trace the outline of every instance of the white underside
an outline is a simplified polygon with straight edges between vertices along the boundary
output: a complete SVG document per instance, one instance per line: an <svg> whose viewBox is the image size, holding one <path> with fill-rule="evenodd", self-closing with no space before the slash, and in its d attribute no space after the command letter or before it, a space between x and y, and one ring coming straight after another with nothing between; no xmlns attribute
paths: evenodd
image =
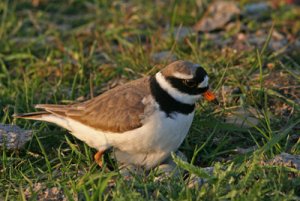
<svg viewBox="0 0 300 201"><path fill-rule="evenodd" d="M157 110L152 113L153 114L143 121L144 126L121 134L119 133L115 133L105 132L94 129L79 122L68 118L63 118L56 115L46 115L38 119L45 121L54 123L67 129L77 138L85 142L90 146L99 150L104 150L110 147L116 148L116 157L118 161L122 163L133 164L146 167L148 169L153 167L161 162L170 155L171 152L177 150L180 145L186 136L193 120L194 112L187 115L177 113L172 115L173 119L167 118L165 113Z"/></svg>

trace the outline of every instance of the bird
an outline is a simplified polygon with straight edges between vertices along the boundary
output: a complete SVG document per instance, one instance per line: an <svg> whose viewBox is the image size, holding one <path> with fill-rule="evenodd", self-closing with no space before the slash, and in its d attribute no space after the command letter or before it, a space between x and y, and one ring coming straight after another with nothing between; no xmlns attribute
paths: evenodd
<svg viewBox="0 0 300 201"><path fill-rule="evenodd" d="M111 89L93 98L86 101L67 105L45 104L38 104L34 107L43 111L19 114L15 114L14 117L26 119L43 121L53 123L68 130L71 134L91 147L96 149L97 152L94 157L95 161L102 167L103 163L103 156L104 152L112 147L115 151L115 157L119 163L134 165L148 170L157 166L170 156L172 152L177 150L187 135L192 123L195 111L195 104L202 96L205 100L216 102L216 97L209 88L209 78L207 73L201 65L193 63L189 61L178 60L169 64L153 75L140 78L126 83Z"/></svg>

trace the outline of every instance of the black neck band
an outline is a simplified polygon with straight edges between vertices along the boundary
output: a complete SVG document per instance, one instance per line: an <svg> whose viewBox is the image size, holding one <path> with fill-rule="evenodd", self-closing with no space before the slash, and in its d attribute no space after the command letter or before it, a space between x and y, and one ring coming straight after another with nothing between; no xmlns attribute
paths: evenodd
<svg viewBox="0 0 300 201"><path fill-rule="evenodd" d="M160 109L165 112L167 116L172 118L172 113L176 112L184 114L189 114L194 111L195 105L196 104L188 104L180 102L176 100L164 90L161 88L156 79L153 75L150 79L150 86L151 92L156 101L159 105Z"/></svg>

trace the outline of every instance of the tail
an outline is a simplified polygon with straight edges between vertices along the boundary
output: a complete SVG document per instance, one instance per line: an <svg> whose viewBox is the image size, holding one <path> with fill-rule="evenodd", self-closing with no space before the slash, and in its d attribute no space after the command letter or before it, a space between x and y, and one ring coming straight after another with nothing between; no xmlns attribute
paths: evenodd
<svg viewBox="0 0 300 201"><path fill-rule="evenodd" d="M14 113L13 118L21 118L26 119L39 120L41 119L43 115L47 115L52 114L46 111L41 111L39 112L25 113L19 114L15 114Z"/></svg>
<svg viewBox="0 0 300 201"><path fill-rule="evenodd" d="M46 111L41 111L37 112L28 113L18 114L14 114L13 117L15 118L19 118L26 119L43 121L53 123L58 125L68 130L71 130L70 125L69 127L68 121L64 118L60 116L50 112Z"/></svg>
<svg viewBox="0 0 300 201"><path fill-rule="evenodd" d="M36 105L35 108L45 109L43 110L45 111L31 112L33 113L14 114L13 117L15 118L19 118L26 119L43 121L53 123L58 125L69 130L71 130L71 128L68 121L65 117L64 113L64 109L66 106L61 105L57 105L39 104L41 105Z"/></svg>

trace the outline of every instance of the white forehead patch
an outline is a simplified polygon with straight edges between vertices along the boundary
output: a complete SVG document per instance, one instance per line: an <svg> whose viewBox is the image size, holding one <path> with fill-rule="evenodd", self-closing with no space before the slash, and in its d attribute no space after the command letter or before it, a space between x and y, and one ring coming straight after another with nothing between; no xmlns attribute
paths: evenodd
<svg viewBox="0 0 300 201"><path fill-rule="evenodd" d="M192 79L193 77L193 75L189 75L178 72L174 72L173 75L175 77L179 79Z"/></svg>
<svg viewBox="0 0 300 201"><path fill-rule="evenodd" d="M204 88L208 86L208 83L209 79L207 75L206 75L204 79L200 84L199 82L198 88Z"/></svg>

